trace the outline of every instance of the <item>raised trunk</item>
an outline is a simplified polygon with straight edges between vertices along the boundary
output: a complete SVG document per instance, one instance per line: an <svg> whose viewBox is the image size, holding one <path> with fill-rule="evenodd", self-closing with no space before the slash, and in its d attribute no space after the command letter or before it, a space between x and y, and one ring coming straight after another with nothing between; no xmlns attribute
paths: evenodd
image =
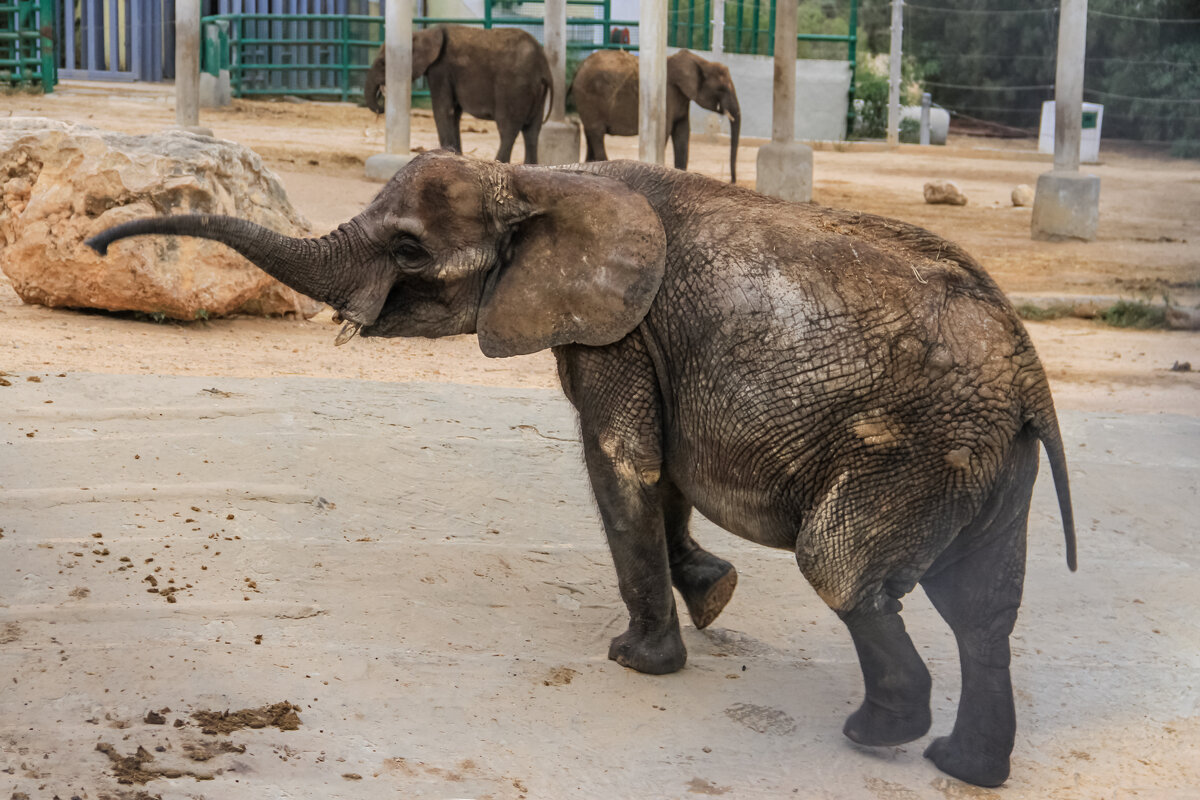
<svg viewBox="0 0 1200 800"><path fill-rule="evenodd" d="M350 276L346 267L362 260L363 254L355 222L346 223L324 237L311 239L285 236L255 223L223 215L190 214L139 219L113 227L87 240L86 244L105 256L109 245L123 238L147 234L192 236L216 241L229 246L261 269L296 291L335 307L349 319L369 324L379 312L375 302L364 303L358 296L362 293L362 286L345 285Z"/></svg>

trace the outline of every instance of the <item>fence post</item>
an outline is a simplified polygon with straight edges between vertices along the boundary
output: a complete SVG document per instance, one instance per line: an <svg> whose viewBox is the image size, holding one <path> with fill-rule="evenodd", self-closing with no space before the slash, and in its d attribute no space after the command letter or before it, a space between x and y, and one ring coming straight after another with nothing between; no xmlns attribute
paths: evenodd
<svg viewBox="0 0 1200 800"><path fill-rule="evenodd" d="M664 164L666 132L666 66L667 0L642 0L640 7L639 36L639 160L660 165Z"/></svg>
<svg viewBox="0 0 1200 800"><path fill-rule="evenodd" d="M902 56L903 16L903 0L891 0L891 32L889 56L889 89L887 135L887 145L895 147L899 142L900 98Z"/></svg>
<svg viewBox="0 0 1200 800"><path fill-rule="evenodd" d="M724 20L725 12L724 8L725 4L725 0L714 0L713 5L712 30L712 37L711 50L715 59L719 61L724 52L724 34L725 24Z"/></svg>
<svg viewBox="0 0 1200 800"><path fill-rule="evenodd" d="M565 108L567 52L566 45L566 0L545 0L544 37L546 54L552 77L552 101L549 120L541 129L538 144L537 163L550 165L579 163L581 138L578 123L566 120Z"/></svg>
<svg viewBox="0 0 1200 800"><path fill-rule="evenodd" d="M1100 181L1097 176L1079 173L1080 155L1083 78L1085 57L1087 14L1087 0L1059 0L1060 11L1055 95L1055 140L1054 169L1038 177L1031 226L1032 238L1045 240L1078 239L1089 241L1096 239L1098 225Z"/></svg>
<svg viewBox="0 0 1200 800"><path fill-rule="evenodd" d="M176 23L175 28L175 87L176 127L203 135L212 136L212 129L199 126L200 42L200 13L199 0L175 0Z"/></svg>
<svg viewBox="0 0 1200 800"><path fill-rule="evenodd" d="M796 202L810 202L812 193L813 155L811 148L794 140L797 37L797 0L777 0L774 27L774 76L772 141L759 149L757 157L756 190L764 194Z"/></svg>
<svg viewBox="0 0 1200 800"><path fill-rule="evenodd" d="M413 16L413 0L388 0L385 7L385 152L371 156L366 160L365 174L368 179L385 182L411 160L411 130L410 126Z"/></svg>

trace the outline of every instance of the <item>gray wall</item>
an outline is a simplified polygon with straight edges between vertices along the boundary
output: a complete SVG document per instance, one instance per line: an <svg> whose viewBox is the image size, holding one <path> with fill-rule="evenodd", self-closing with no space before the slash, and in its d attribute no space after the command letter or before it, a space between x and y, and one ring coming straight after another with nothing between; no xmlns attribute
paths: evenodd
<svg viewBox="0 0 1200 800"><path fill-rule="evenodd" d="M796 139L801 140L844 140L846 136L846 117L850 79L850 64L846 61L799 59L796 63ZM710 52L695 51L700 57L721 62L730 69L743 113L741 136L746 137L770 138L771 134L774 63L771 57L725 53L716 57ZM730 133L728 120L693 104L691 108L690 124L693 133ZM677 48L670 48L669 53L677 52Z"/></svg>

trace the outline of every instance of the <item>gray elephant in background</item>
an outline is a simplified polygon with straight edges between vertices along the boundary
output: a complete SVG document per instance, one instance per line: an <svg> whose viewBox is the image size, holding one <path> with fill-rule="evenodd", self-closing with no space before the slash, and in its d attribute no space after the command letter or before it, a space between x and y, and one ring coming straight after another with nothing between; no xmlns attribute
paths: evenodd
<svg viewBox="0 0 1200 800"><path fill-rule="evenodd" d="M511 28L484 29L459 25L439 25L414 32L412 46L412 80L427 75L440 147L462 152L460 132L461 115L465 111L478 119L495 121L500 135L500 146L495 159L509 162L518 133L523 136L525 147L525 163L537 164L537 141L548 111L545 97L552 89L550 68L542 47L529 32ZM384 111L385 57L382 49L368 71L364 87L364 97L367 107L378 114Z"/></svg>
<svg viewBox="0 0 1200 800"><path fill-rule="evenodd" d="M1023 593L1028 515L1041 443L1047 450L1063 522L1069 567L1075 568L1075 538L1064 448L1045 372L1014 308L978 263L958 246L912 225L861 213L786 203L704 177L636 162L609 162L561 168L505 165L439 152L420 155L396 174L364 211L321 239L291 239L240 219L198 214L126 222L88 240L101 253L120 238L148 233L198 236L226 243L283 283L333 306L346 324L338 338L476 334L484 355L502 357L553 349L564 393L578 411L585 461L629 617L628 629L610 642L609 658L642 673L679 671L687 661L672 585L698 628L710 624L730 600L738 577L732 564L704 549L688 532L692 509L742 538L792 552L804 576L848 628L860 662L866 697L844 723L844 735L863 745L894 746L920 738L930 729L931 677L900 619L901 599L920 583L957 638L963 681L954 730L929 744L924 754L949 775L986 787L1006 781L1016 734L1009 641Z"/></svg>
<svg viewBox="0 0 1200 800"><path fill-rule="evenodd" d="M599 50L580 63L568 93L573 96L586 139L586 161L607 161L604 139L605 134L628 136L638 135L639 99L639 59L622 50ZM683 170L687 168L690 131L690 103L695 102L704 109L729 116L731 129L730 164L730 183L736 183L736 160L740 134L741 113L736 91L728 68L719 63L708 61L687 50L680 50L667 59L666 129L673 144L675 168Z"/></svg>

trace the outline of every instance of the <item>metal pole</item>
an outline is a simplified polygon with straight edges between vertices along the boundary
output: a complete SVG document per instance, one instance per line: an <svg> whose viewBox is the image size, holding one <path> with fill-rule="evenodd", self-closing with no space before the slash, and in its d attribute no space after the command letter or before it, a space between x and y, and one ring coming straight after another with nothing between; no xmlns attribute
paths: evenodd
<svg viewBox="0 0 1200 800"><path fill-rule="evenodd" d="M889 60L890 73L887 133L887 144L894 146L899 144L901 74L903 19L903 0L892 0L891 38Z"/></svg>
<svg viewBox="0 0 1200 800"><path fill-rule="evenodd" d="M1060 9L1055 98L1055 139L1054 170L1078 171L1080 164L1083 83L1087 16L1087 0L1061 0Z"/></svg>
<svg viewBox="0 0 1200 800"><path fill-rule="evenodd" d="M639 34L639 74L640 78L639 127L639 157L641 161L662 165L665 159L666 125L666 51L667 29L667 0L643 0L640 7Z"/></svg>
<svg viewBox="0 0 1200 800"><path fill-rule="evenodd" d="M567 62L566 39L566 0L546 0L545 5L544 36L544 45L547 58L550 66L553 85L553 99L550 120L561 122L565 119L566 71Z"/></svg>
<svg viewBox="0 0 1200 800"><path fill-rule="evenodd" d="M199 127L200 37L200 0L176 0L175 6L176 14L175 35L176 39L175 56L175 89L176 123L182 129Z"/></svg>
<svg viewBox="0 0 1200 800"><path fill-rule="evenodd" d="M795 106L797 39L797 0L777 0L774 28L774 72L772 141L778 143L791 143L795 137Z"/></svg>
<svg viewBox="0 0 1200 800"><path fill-rule="evenodd" d="M385 153L407 157L411 150L411 131L410 127L412 66L413 0L388 0L385 5L385 75L386 89L385 112Z"/></svg>

